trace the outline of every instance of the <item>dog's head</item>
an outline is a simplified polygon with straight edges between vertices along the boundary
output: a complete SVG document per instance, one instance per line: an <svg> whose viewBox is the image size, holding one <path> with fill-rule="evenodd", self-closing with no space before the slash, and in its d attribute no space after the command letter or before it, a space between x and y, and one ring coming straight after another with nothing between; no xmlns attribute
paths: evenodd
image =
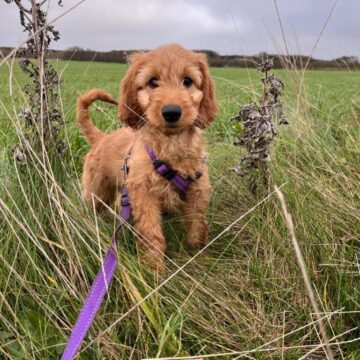
<svg viewBox="0 0 360 360"><path fill-rule="evenodd" d="M205 129L216 116L217 108L214 85L209 73L206 55L189 51L178 45L168 45L146 53L138 53L131 56L130 61L131 65L121 84L119 107L119 118L127 125L133 128L139 128L145 124L156 127L166 133L178 133L189 127L194 125Z"/></svg>

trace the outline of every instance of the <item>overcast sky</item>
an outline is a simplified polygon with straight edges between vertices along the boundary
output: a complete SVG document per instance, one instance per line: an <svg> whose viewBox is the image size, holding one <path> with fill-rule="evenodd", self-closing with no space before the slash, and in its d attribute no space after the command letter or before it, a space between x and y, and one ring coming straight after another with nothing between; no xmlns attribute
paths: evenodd
<svg viewBox="0 0 360 360"><path fill-rule="evenodd" d="M117 49L150 49L163 44L177 42L188 48L195 49L211 49L223 54L256 54L262 51L273 53L286 53L285 47L273 0L97 0L87 0L81 5L57 21L56 28L61 32L61 40L53 44L51 48L62 49L75 46L102 51ZM281 18L290 53L310 54L334 3L334 0L277 0ZM339 0L332 16L314 53L314 57L328 59L349 55L360 56L360 0ZM14 46L24 38L18 19L18 13L14 4L8 4L0 0L0 46ZM78 2L73 0L63 0L64 7L58 8L53 0L49 12L49 20L54 18Z"/></svg>

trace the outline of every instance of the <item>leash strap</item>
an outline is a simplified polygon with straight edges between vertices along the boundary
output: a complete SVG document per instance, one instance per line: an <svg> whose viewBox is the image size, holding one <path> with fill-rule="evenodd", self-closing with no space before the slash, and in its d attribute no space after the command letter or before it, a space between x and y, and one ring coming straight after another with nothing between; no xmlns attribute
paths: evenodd
<svg viewBox="0 0 360 360"><path fill-rule="evenodd" d="M168 180L173 184L174 184L178 191L181 199L185 200L187 190L190 184L202 176L202 172L197 172L194 178L190 176L186 178L182 177L177 171L173 169L163 161L159 160L152 148L145 142L145 148L152 162L155 169L160 175Z"/></svg>
<svg viewBox="0 0 360 360"><path fill-rule="evenodd" d="M113 235L111 246L106 255L101 268L98 272L76 322L64 352L60 360L72 360L74 357L82 342L99 309L105 295L114 276L117 265L117 256L115 244L117 235L124 223L123 222L118 225ZM131 215L131 208L128 196L128 189L123 186L121 198L121 203L122 207L121 216L124 222L128 221Z"/></svg>

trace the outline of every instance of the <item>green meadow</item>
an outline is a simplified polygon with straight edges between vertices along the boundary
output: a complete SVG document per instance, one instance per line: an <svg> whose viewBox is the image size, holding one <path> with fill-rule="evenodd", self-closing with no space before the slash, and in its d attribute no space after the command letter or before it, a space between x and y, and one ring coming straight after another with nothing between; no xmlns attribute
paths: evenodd
<svg viewBox="0 0 360 360"><path fill-rule="evenodd" d="M136 251L136 237L130 226L118 239L119 266L109 292L81 349L79 359L150 359L154 358L269 359L326 359L314 313L288 232L278 197L273 193L265 200L264 191L254 194L249 190L249 178L238 176L231 170L239 161L245 150L232 146L240 127L228 120L238 113L239 105L248 103L262 96L261 74L252 69L212 68L212 74L216 83L220 114L206 133L212 189L211 204L208 213L211 245L204 251L190 250L184 243L179 216L164 218L164 229L168 243L165 274L158 278L139 264ZM30 153L25 165L13 161L11 148L19 143L24 125L19 115L28 104L23 89L27 80L15 63L7 62L0 70L0 359L58 359L109 244L118 215L113 211L106 217L99 216L82 201L80 183L83 157L90 147L75 125L76 99L83 92L94 87L105 89L117 97L120 81L126 70L125 65L88 62L53 62L63 80L59 90L64 124L61 135L68 148L64 157L52 159L46 154ZM271 165L272 185L280 186L294 222L296 235L335 359L360 359L360 72L331 71L273 70L286 83L283 100L290 125L278 127L273 146ZM116 107L98 102L91 110L92 120L104 131L111 131L121 126L116 117Z"/></svg>

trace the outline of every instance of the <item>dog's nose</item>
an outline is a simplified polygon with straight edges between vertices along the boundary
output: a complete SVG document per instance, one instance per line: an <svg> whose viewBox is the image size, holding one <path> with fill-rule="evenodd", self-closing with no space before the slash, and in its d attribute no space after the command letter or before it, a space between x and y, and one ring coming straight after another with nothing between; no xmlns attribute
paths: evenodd
<svg viewBox="0 0 360 360"><path fill-rule="evenodd" d="M169 105L165 105L162 109L162 115L165 121L171 123L173 123L177 121L181 117L181 113L182 111L180 106L171 104Z"/></svg>

